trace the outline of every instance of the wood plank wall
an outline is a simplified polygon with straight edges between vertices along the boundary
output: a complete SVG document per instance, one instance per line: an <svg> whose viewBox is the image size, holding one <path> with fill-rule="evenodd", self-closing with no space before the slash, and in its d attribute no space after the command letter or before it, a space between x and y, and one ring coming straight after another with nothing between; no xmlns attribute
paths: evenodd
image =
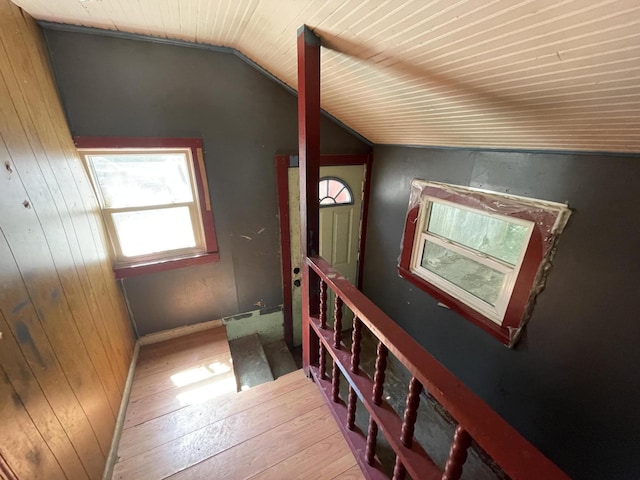
<svg viewBox="0 0 640 480"><path fill-rule="evenodd" d="M33 20L8 0L0 0L0 414L0 478L13 475L19 479L96 479L101 477L107 457L134 344L134 337L124 302L111 270L106 241L95 198L72 141L49 67L39 29Z"/></svg>

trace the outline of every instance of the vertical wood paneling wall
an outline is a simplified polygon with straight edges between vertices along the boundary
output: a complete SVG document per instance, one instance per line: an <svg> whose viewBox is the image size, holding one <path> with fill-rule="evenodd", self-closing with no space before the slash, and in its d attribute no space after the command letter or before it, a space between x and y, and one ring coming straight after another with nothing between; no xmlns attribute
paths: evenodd
<svg viewBox="0 0 640 480"><path fill-rule="evenodd" d="M95 479L101 477L112 436L134 344L134 338L125 306L112 272L96 200L72 141L55 87L39 30L33 20L8 0L0 0L0 424L0 454L4 467L20 479Z"/></svg>

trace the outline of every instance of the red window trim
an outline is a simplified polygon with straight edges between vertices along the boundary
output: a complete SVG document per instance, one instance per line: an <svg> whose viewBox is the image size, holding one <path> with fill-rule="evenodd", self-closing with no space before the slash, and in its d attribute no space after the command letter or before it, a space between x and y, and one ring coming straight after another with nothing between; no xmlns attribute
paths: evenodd
<svg viewBox="0 0 640 480"><path fill-rule="evenodd" d="M124 278L165 271L172 269L220 261L219 253L204 161L204 152L202 138L109 137L91 136L75 136L74 140L76 147L81 149L156 148L189 148L191 151L198 195L198 199L205 238L205 252L200 254L187 257L163 259L156 261L118 267L114 266L115 278Z"/></svg>
<svg viewBox="0 0 640 480"><path fill-rule="evenodd" d="M525 200L496 193L485 192L447 185L431 183L412 193L412 199L428 196L445 200L482 211L483 207L502 215L530 221L534 224L533 229L519 273L510 298L502 324L499 325L476 310L411 271L411 262L420 210L419 201L411 205L407 213L398 268L400 276L426 292L437 300L484 330L510 347L514 346L526 322L536 296L540 291L533 291L533 287L540 279L538 273L545 262L550 261L558 235L562 230L564 223L557 226L558 217L564 213L560 210L556 211L542 207L517 209L513 207L525 205ZM564 222L569 217L567 213Z"/></svg>

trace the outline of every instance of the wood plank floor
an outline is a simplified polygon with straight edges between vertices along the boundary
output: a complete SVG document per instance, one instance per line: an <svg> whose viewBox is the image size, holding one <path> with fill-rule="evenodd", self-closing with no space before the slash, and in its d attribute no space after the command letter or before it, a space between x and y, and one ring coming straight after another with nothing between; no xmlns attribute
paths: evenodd
<svg viewBox="0 0 640 480"><path fill-rule="evenodd" d="M173 480L220 479L327 479L363 479L362 474L316 386L300 370L237 394L225 328L221 327L141 348L112 479L158 480L168 478Z"/></svg>

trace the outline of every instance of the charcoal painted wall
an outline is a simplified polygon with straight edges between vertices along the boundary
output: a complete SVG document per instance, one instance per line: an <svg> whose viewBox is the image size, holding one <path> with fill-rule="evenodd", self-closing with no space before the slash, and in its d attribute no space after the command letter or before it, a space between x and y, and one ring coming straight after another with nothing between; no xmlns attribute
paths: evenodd
<svg viewBox="0 0 640 480"><path fill-rule="evenodd" d="M221 259L219 263L126 279L125 285L139 332L143 334L282 304L282 293L274 155L297 153L297 99L290 92L233 54L202 49L44 28L55 76L72 134L90 136L127 136L202 137L204 142L207 172ZM368 151L370 147L325 117L322 124L322 153L360 153Z"/></svg>
<svg viewBox="0 0 640 480"><path fill-rule="evenodd" d="M365 293L495 410L575 479L640 479L640 411L640 323L634 301L640 297L640 204L637 200L636 180L640 178L640 158L619 156L476 151L375 146L371 206L367 242L364 284ZM559 245L545 291L540 295L523 339L512 351L456 314L437 305L435 300L397 276L397 260L408 200L410 180L414 177L569 203L574 212Z"/></svg>

